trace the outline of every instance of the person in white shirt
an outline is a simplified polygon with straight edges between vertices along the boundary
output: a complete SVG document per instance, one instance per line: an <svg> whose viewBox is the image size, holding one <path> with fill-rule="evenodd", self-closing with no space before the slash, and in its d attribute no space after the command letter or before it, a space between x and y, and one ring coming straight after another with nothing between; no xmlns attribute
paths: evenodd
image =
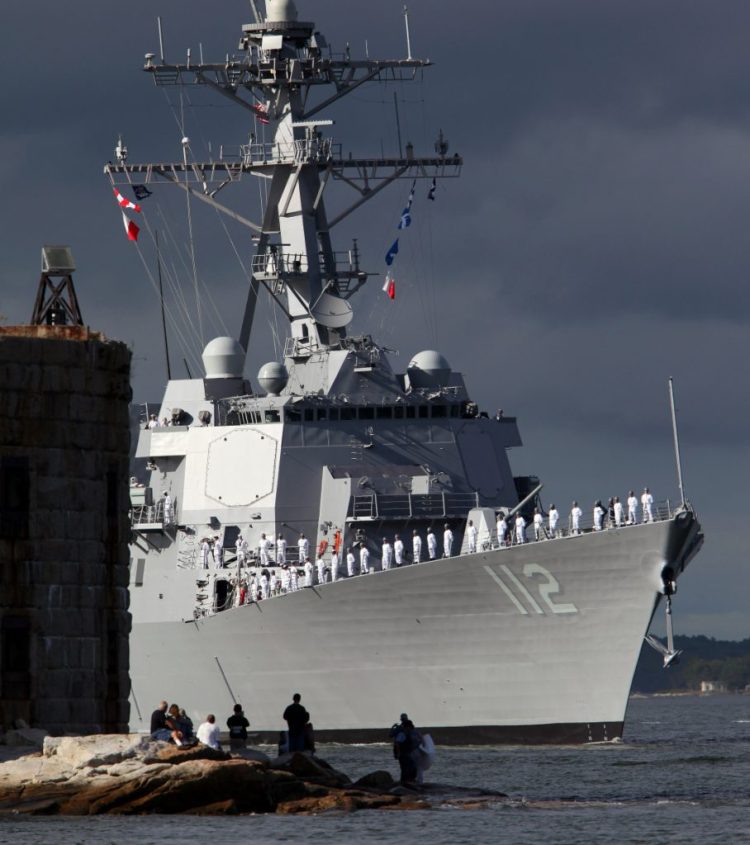
<svg viewBox="0 0 750 845"><path fill-rule="evenodd" d="M318 581L319 585L325 583L326 579L326 569L325 562L322 556L317 558L316 562Z"/></svg>
<svg viewBox="0 0 750 845"><path fill-rule="evenodd" d="M301 566L309 555L309 541L302 532L298 541L298 561Z"/></svg>
<svg viewBox="0 0 750 845"><path fill-rule="evenodd" d="M603 519L605 512L599 500L594 503L593 514L594 531L601 531L603 528Z"/></svg>
<svg viewBox="0 0 750 845"><path fill-rule="evenodd" d="M339 558L338 553L334 550L331 555L331 578L332 582L337 581L339 573Z"/></svg>
<svg viewBox="0 0 750 845"><path fill-rule="evenodd" d="M420 563L421 559L422 546L422 542L421 538L416 529L414 529L412 537L412 547L413 563Z"/></svg>
<svg viewBox="0 0 750 845"><path fill-rule="evenodd" d="M313 565L309 558L307 558L304 563L305 581L304 587L313 587Z"/></svg>
<svg viewBox="0 0 750 845"><path fill-rule="evenodd" d="M637 524L637 515L638 501L632 489L628 495L627 503L628 507L628 524Z"/></svg>
<svg viewBox="0 0 750 845"><path fill-rule="evenodd" d="M399 567L404 563L404 544L399 535L395 535L393 547L394 553L394 561L396 566Z"/></svg>
<svg viewBox="0 0 750 845"><path fill-rule="evenodd" d="M240 567L246 565L247 553L247 543L241 534L237 537L236 545L237 562Z"/></svg>
<svg viewBox="0 0 750 845"><path fill-rule="evenodd" d="M267 566L269 563L269 548L273 543L267 538L265 533L262 533L259 543L259 560L261 566Z"/></svg>
<svg viewBox="0 0 750 845"><path fill-rule="evenodd" d="M477 552L477 541L478 531L472 520L469 520L467 530L467 535L468 553L473 554Z"/></svg>
<svg viewBox="0 0 750 845"><path fill-rule="evenodd" d="M202 565L204 569L209 569L209 561L210 545L207 538L203 538L201 545L201 551Z"/></svg>
<svg viewBox="0 0 750 845"><path fill-rule="evenodd" d="M574 501L571 510L570 515L571 533L575 535L581 534L580 524L582 516L582 510L576 501Z"/></svg>
<svg viewBox="0 0 750 845"><path fill-rule="evenodd" d="M437 553L437 541L436 537L432 528L430 528L427 537L427 541L428 555L430 561L436 559Z"/></svg>
<svg viewBox="0 0 750 845"><path fill-rule="evenodd" d="M453 539L454 539L453 533L448 523L445 523L444 527L443 542L443 555L446 559L452 556Z"/></svg>
<svg viewBox="0 0 750 845"><path fill-rule="evenodd" d="M263 572L260 577L260 587L263 600L270 598L270 584L269 577Z"/></svg>
<svg viewBox="0 0 750 845"><path fill-rule="evenodd" d="M151 414L148 422L146 426L147 429L154 429L160 427L160 425L156 414Z"/></svg>
<svg viewBox="0 0 750 845"><path fill-rule="evenodd" d="M291 591L297 591L299 588L299 573L297 567L293 566L290 570L290 587Z"/></svg>
<svg viewBox="0 0 750 845"><path fill-rule="evenodd" d="M214 547L213 551L215 563L216 568L223 568L224 564L224 558L223 553L224 553L222 540L219 536L215 536L214 541Z"/></svg>
<svg viewBox="0 0 750 845"><path fill-rule="evenodd" d="M548 516L549 534L550 538L555 538L557 535L557 527L559 519L559 513L554 504L551 504Z"/></svg>
<svg viewBox="0 0 750 845"><path fill-rule="evenodd" d="M171 525L173 521L173 515L172 502L168 492L164 492L163 501L163 521L165 525Z"/></svg>
<svg viewBox="0 0 750 845"><path fill-rule="evenodd" d="M519 513L515 520L515 538L517 544L524 544L526 541L526 522L523 516Z"/></svg>
<svg viewBox="0 0 750 845"><path fill-rule="evenodd" d="M503 513L499 513L497 518L496 525L497 542L500 547L505 547L507 535L508 530L508 526Z"/></svg>
<svg viewBox="0 0 750 845"><path fill-rule="evenodd" d="M197 728L196 736L199 742L214 749L220 750L220 731L219 727L216 723L214 714L208 714L205 721Z"/></svg>
<svg viewBox="0 0 750 845"><path fill-rule="evenodd" d="M391 566L393 555L393 548L387 538L383 538L382 548L381 565L382 570L389 570Z"/></svg>
<svg viewBox="0 0 750 845"><path fill-rule="evenodd" d="M642 511L642 516L643 522L654 522L653 511L653 497L648 487L646 487L641 497Z"/></svg>
<svg viewBox="0 0 750 845"><path fill-rule="evenodd" d="M534 508L533 524L535 540L538 541L544 538L544 528L542 515L537 508Z"/></svg>
<svg viewBox="0 0 750 845"><path fill-rule="evenodd" d="M360 550L359 554L360 558L360 574L368 574L370 570L369 569L369 551L365 543L363 541L360 545Z"/></svg>
<svg viewBox="0 0 750 845"><path fill-rule="evenodd" d="M355 574L356 559L351 547L349 547L347 551L346 561L347 563L347 573L348 577L353 577Z"/></svg>
<svg viewBox="0 0 750 845"><path fill-rule="evenodd" d="M614 512L615 526L618 528L622 526L623 522L623 506L618 496L614 497Z"/></svg>
<svg viewBox="0 0 750 845"><path fill-rule="evenodd" d="M286 555L287 541L280 533L276 542L276 562L278 565L282 565L286 563Z"/></svg>
<svg viewBox="0 0 750 845"><path fill-rule="evenodd" d="M290 591L290 582L291 584L290 573L287 567L282 568L281 581L281 589L284 594Z"/></svg>

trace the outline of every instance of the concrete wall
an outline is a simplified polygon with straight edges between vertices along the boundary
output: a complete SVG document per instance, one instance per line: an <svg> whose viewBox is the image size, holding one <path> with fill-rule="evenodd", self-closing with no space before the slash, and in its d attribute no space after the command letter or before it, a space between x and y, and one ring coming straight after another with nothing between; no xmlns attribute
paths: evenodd
<svg viewBox="0 0 750 845"><path fill-rule="evenodd" d="M129 399L130 351L123 343L109 341L83 327L20 326L0 328L0 724L7 728L18 717L54 733L127 731L129 711L128 513Z"/></svg>

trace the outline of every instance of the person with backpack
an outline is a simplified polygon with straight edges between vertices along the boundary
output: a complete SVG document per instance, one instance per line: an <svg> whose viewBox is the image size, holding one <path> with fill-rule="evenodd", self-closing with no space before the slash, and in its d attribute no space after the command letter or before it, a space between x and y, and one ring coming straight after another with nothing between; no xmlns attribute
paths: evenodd
<svg viewBox="0 0 750 845"><path fill-rule="evenodd" d="M230 750L236 750L246 747L248 733L247 728L251 725L244 714L241 704L234 704L234 714L228 718L227 723L229 730Z"/></svg>

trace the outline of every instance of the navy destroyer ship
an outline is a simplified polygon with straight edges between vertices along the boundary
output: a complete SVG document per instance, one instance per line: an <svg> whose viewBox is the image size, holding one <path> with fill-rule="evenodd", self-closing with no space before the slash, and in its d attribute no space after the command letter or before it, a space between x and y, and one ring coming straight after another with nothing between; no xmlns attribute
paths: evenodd
<svg viewBox="0 0 750 845"><path fill-rule="evenodd" d="M242 703L255 733L275 739L284 725L280 715L295 690L301 691L320 740L381 741L395 714L404 710L441 743L568 743L612 740L621 736L630 687L641 645L660 602L670 610L676 581L703 541L700 526L689 503L655 502L649 521L605 518L599 531L585 517L577 527L564 518L537 541L514 532L519 514L529 523L541 508L539 479L514 477L506 452L522 444L515 417L480 412L462 375L436 350L414 351L404 371L394 370L387 350L367 333L351 333L352 299L368 278L357 243L343 253L333 249L336 225L391 183L431 185L460 174L462 159L449 155L442 134L427 156L409 146L398 157L356 157L334 139L326 110L364 83L408 82L430 64L427 60L353 58L349 49L336 54L312 22L302 20L292 0L267 0L264 14L251 2L255 20L242 27L238 55L217 63L170 63L161 55L147 54L144 68L158 86L205 86L234 104L273 136L267 143L252 137L236 156L196 162L185 152L180 162L128 163L123 143L105 171L125 209L134 185L152 192L163 184L231 215L252 230L255 245L245 309L238 337L216 337L204 348L201 377L171 379L150 424L140 430L136 456L147 461L148 477L131 489L131 730L148 730L149 712L162 697L181 702L195 720ZM259 296L272 296L289 326L282 359L262 365L253 384L244 374ZM253 185L256 177L268 186L267 201L255 221L231 209L223 198ZM329 213L326 202L332 184L351 190L350 202ZM369 574L360 574L361 548L369 550ZM382 550L399 535L405 553ZM431 560L427 536L433 532L439 548ZM411 542L415 533L423 543L417 563ZM670 644L663 648L665 665L677 656ZM453 533L452 549L442 547L446 529ZM497 535L501 517L508 525L507 539ZM323 561L312 575L303 565Z"/></svg>

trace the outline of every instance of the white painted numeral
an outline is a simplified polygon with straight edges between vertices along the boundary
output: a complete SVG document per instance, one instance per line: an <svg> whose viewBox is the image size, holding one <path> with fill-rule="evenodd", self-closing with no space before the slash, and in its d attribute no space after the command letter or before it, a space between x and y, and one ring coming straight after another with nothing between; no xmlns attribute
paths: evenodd
<svg viewBox="0 0 750 845"><path fill-rule="evenodd" d="M522 600L537 614L544 616L545 612L526 586L504 563L500 568L505 578L488 566L484 566L485 570L510 600L521 615L530 615ZM571 603L553 601L552 597L561 591L559 583L555 577L544 567L538 564L526 564L523 569L523 576L536 585L542 603L546 605L553 614L565 614L578 613L577 607ZM537 581L535 576L540 576L545 580Z"/></svg>
<svg viewBox="0 0 750 845"><path fill-rule="evenodd" d="M547 580L538 584L539 593L542 599L554 614L561 614L578 613L577 607L571 603L556 603L552 601L551 596L560 592L560 587L556 578L545 568L538 564L528 564L524 566L523 573L528 579L533 579L536 574L544 577Z"/></svg>

